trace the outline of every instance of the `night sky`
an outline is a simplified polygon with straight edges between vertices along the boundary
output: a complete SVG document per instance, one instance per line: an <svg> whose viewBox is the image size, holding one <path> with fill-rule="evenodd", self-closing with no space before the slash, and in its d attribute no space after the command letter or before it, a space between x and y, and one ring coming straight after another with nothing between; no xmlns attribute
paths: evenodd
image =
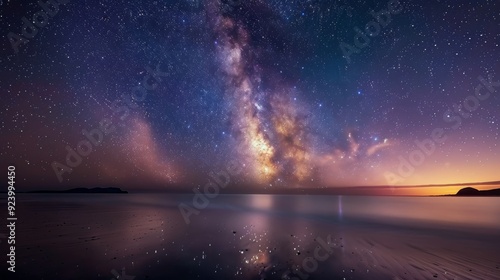
<svg viewBox="0 0 500 280"><path fill-rule="evenodd" d="M336 186L411 185L499 181L500 151L500 1L391 1L261 0L87 1L59 1L66 4L47 5L45 18L37 1L2 1L1 5L0 24L3 34L0 59L0 87L2 107L0 118L2 169L11 164L16 165L16 185L27 190L41 188L62 189L73 186L117 186L129 190L149 190L190 189L208 182L211 174L226 170L229 164L241 166L241 172L231 177L233 184L251 191L276 188L304 188ZM35 13L39 27L32 24Z"/></svg>

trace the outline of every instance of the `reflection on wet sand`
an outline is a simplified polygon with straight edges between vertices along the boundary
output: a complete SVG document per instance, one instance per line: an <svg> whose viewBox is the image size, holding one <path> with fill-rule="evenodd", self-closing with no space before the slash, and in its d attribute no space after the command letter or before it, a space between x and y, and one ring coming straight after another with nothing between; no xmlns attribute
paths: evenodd
<svg viewBox="0 0 500 280"><path fill-rule="evenodd" d="M500 225L497 215L500 209L494 198L444 198L303 196L243 195L220 195L187 226L176 205L189 197L177 195L130 195L119 197L91 197L26 195L20 198L19 216L24 218L18 229L19 279L104 279L114 278L113 271L120 273L122 269L137 279L253 279L385 279L492 279L500 273L500 245L497 236Z"/></svg>

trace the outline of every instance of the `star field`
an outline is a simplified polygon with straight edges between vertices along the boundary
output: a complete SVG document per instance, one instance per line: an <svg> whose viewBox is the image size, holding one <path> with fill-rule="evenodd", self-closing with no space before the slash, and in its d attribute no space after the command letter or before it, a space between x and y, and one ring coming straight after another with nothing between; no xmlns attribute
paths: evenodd
<svg viewBox="0 0 500 280"><path fill-rule="evenodd" d="M209 173L221 170L231 159L239 162L245 171L233 182L250 189L375 185L408 185L489 181L498 181L500 121L500 16L499 1L333 1L311 0L284 1L190 0L160 1L119 1L60 1L56 9L51 5L46 25L36 27L32 16L43 8L35 1L5 1L1 3L0 24L3 34L0 59L0 89L2 96L0 157L20 170L18 185L30 188L106 185L124 186L133 189L191 188L207 182ZM77 152L80 141L92 141L83 134L107 125L112 131L106 134L101 129L102 139L78 164L68 164L69 149ZM435 129L442 129L444 140L427 153L415 143L431 139ZM380 28L375 36L359 35L371 21ZM22 34L26 21L37 28L36 34L29 39ZM374 15L392 8L393 12L383 25ZM401 174L401 159L409 161L415 170ZM482 101L475 92L478 85L483 96L489 95ZM415 149L425 156L417 160ZM145 98L136 98L142 89Z"/></svg>

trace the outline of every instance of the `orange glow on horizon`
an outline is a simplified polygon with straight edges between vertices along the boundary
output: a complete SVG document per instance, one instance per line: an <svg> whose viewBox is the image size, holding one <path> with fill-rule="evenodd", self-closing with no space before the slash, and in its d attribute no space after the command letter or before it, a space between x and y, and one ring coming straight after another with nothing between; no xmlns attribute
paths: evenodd
<svg viewBox="0 0 500 280"><path fill-rule="evenodd" d="M472 184L468 185L461 185L439 186L422 186L399 188L395 187L394 189L390 191L390 195L417 196L453 195L457 193L461 188L471 187L480 190L488 190L498 188L500 188L500 185L477 185Z"/></svg>

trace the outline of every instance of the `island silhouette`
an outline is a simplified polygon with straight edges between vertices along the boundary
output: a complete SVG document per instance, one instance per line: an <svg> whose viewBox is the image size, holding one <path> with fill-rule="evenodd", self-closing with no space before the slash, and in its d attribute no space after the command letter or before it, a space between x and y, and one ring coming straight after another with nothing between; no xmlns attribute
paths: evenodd
<svg viewBox="0 0 500 280"><path fill-rule="evenodd" d="M466 187L461 189L456 193L456 196L500 196L500 188L497 189L485 190L480 191L480 190L470 187Z"/></svg>

